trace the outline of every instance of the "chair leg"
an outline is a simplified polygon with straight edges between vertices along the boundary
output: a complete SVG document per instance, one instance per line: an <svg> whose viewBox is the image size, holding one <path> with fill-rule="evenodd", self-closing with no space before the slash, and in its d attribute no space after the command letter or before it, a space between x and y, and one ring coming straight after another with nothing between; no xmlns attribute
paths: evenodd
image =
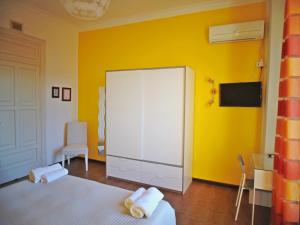
<svg viewBox="0 0 300 225"><path fill-rule="evenodd" d="M86 152L85 157L85 170L88 171L88 155Z"/></svg>
<svg viewBox="0 0 300 225"><path fill-rule="evenodd" d="M255 206L255 202L256 204L255 199L256 201L255 196L255 188L253 188L253 196L252 205L253 203L252 208L252 217L251 224L254 225L254 220Z"/></svg>
<svg viewBox="0 0 300 225"><path fill-rule="evenodd" d="M235 205L237 208L238 200L240 195L241 189L243 178L241 177L239 186L238 193L236 199Z"/></svg>
<svg viewBox="0 0 300 225"><path fill-rule="evenodd" d="M65 167L65 156L66 155L62 154L62 166Z"/></svg>
<svg viewBox="0 0 300 225"><path fill-rule="evenodd" d="M68 159L68 165L70 165L70 157L69 153L67 157Z"/></svg>
<svg viewBox="0 0 300 225"><path fill-rule="evenodd" d="M235 220L236 222L238 217L241 201L244 189L245 181L245 177L243 177L243 179L240 193L238 201L237 209L236 210Z"/></svg>

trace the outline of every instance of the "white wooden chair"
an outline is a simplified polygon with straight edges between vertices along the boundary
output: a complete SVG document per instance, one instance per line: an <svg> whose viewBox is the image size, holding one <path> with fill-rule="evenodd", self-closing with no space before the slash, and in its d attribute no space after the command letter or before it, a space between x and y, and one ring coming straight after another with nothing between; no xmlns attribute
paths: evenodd
<svg viewBox="0 0 300 225"><path fill-rule="evenodd" d="M62 164L64 168L64 164L65 158L66 156L68 160L68 164L70 164L70 157L73 156L83 154L85 155L85 170L88 171L88 156L87 135L87 124L84 122L73 121L75 122L69 122L67 125L67 144L62 150Z"/></svg>
<svg viewBox="0 0 300 225"><path fill-rule="evenodd" d="M254 184L254 180L252 179L247 179L246 176L246 170L244 160L242 156L240 155L238 155L238 159L242 173L242 177L241 178L238 192L235 205L237 207L236 211L235 220L236 222L238 217L241 201L242 197L244 189L245 190L249 190L253 189Z"/></svg>

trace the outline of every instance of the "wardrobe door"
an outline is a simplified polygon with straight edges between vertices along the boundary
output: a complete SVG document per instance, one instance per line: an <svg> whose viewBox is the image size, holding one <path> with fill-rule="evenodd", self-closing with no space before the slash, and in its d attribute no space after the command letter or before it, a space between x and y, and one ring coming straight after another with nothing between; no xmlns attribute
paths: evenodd
<svg viewBox="0 0 300 225"><path fill-rule="evenodd" d="M183 143L183 134L184 102L184 76L185 68L170 68L166 69L144 70L144 80L143 84L144 88L144 115L143 132L144 130L143 139L143 159L145 160L175 165L182 165Z"/></svg>
<svg viewBox="0 0 300 225"><path fill-rule="evenodd" d="M142 112L142 77L140 71L115 71L115 72L106 72L106 143L107 155L120 156L135 159L141 159Z"/></svg>
<svg viewBox="0 0 300 225"><path fill-rule="evenodd" d="M39 101L38 97L39 81L39 67L37 66L5 61L0 61L0 184L26 175L30 169L40 165L41 151L40 123L39 114Z"/></svg>

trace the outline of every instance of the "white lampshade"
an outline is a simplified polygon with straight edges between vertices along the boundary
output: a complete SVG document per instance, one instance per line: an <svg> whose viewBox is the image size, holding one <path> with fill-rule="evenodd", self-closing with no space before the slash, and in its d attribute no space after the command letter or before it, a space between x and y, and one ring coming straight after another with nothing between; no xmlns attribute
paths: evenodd
<svg viewBox="0 0 300 225"><path fill-rule="evenodd" d="M109 6L110 2L110 0L60 0L64 7L68 13L76 18L86 20L93 20L97 19L103 15L107 10Z"/></svg>

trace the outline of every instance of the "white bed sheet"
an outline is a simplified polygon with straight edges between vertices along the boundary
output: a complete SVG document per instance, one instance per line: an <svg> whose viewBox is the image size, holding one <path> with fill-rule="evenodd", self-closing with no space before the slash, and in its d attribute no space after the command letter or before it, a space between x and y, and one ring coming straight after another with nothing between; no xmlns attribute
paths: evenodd
<svg viewBox="0 0 300 225"><path fill-rule="evenodd" d="M3 225L176 225L175 211L168 202L162 200L150 218L145 219L136 219L130 216L128 210L123 206L123 201L131 192L127 190L68 175L60 179L48 184L34 184L26 180L0 189L0 224Z"/></svg>

